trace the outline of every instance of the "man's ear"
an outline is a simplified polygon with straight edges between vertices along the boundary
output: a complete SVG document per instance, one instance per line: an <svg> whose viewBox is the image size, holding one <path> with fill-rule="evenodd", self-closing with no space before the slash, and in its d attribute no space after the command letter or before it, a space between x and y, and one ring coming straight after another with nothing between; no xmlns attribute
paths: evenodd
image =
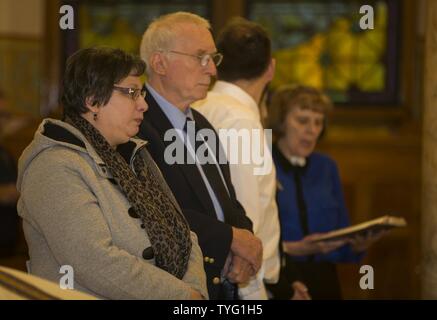
<svg viewBox="0 0 437 320"><path fill-rule="evenodd" d="M272 81L274 77L275 73L276 65L276 61L273 57L270 62L266 71L266 77L268 82Z"/></svg>
<svg viewBox="0 0 437 320"><path fill-rule="evenodd" d="M165 55L161 52L154 52L150 58L150 66L154 72L155 73L161 75L165 75L167 70L168 62Z"/></svg>

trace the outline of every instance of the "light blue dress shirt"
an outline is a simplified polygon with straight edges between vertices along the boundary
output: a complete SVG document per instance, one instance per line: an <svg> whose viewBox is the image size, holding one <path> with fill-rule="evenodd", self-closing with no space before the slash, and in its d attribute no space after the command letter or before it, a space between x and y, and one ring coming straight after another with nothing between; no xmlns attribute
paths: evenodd
<svg viewBox="0 0 437 320"><path fill-rule="evenodd" d="M147 83L146 86L149 91L160 107L175 129L179 129L181 134L185 134L184 127L188 117L194 120L192 113L191 108L187 108L185 113L180 110L169 102L164 98L150 86ZM223 210L218 200L216 195L211 186L201 166L197 160L196 165L205 184L213 204L218 219L223 222L224 218ZM186 138L182 140L187 144L188 149L194 150L191 145L189 139ZM217 167L221 175L222 175L219 167Z"/></svg>

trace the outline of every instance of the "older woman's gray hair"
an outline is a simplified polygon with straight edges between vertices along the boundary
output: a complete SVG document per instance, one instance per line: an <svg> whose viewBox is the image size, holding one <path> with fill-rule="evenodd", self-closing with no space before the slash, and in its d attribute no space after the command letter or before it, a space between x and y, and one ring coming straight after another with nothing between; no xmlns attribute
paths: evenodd
<svg viewBox="0 0 437 320"><path fill-rule="evenodd" d="M331 112L333 105L329 97L316 88L307 86L297 85L285 85L278 88L273 94L270 100L268 111L268 127L272 129L275 138L279 138L283 136L284 132L284 122L288 113L297 108L310 110L324 114L326 116Z"/></svg>

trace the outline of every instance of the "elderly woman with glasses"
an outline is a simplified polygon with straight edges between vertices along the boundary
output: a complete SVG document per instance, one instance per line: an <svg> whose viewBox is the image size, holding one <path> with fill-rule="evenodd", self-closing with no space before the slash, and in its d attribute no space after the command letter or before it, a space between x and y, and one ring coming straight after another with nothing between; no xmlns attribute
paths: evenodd
<svg viewBox="0 0 437 320"><path fill-rule="evenodd" d="M144 62L118 49L102 48L91 48L78 51L68 59L65 73L61 100L64 111L64 121L45 119L38 129L32 142L23 153L19 161L18 187L21 194L18 206L19 215L23 218L23 226L29 249L31 273L56 282L63 281L77 289L105 299L199 299L208 297L202 255L195 234L191 232L179 206L146 148L147 142L134 138L148 106L144 100L145 93L140 77L146 68ZM67 274L59 272L65 268Z"/></svg>
<svg viewBox="0 0 437 320"><path fill-rule="evenodd" d="M334 161L327 156L313 151L325 127L326 118L333 105L328 97L315 88L302 86L286 86L279 89L273 94L269 108L269 122L276 139L272 153L277 170L278 188L277 198L280 217L282 243L285 265L281 271L281 278L278 285L273 288L276 298L285 299L291 297L293 290L292 284L298 279L307 285L310 296L315 299L340 299L341 293L335 263L344 262L358 262L367 248L381 236L383 232L365 237L357 237L346 240L312 242L313 238L333 230L349 226L349 220L344 201L338 169Z"/></svg>

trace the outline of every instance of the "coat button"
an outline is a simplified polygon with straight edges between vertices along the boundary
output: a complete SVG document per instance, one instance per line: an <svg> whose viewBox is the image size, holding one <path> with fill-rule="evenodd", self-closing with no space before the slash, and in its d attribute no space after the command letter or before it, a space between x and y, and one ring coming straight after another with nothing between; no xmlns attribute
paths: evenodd
<svg viewBox="0 0 437 320"><path fill-rule="evenodd" d="M154 254L153 249L152 247L149 247L145 249L144 250L142 254L143 259L148 260L152 259L154 258Z"/></svg>
<svg viewBox="0 0 437 320"><path fill-rule="evenodd" d="M128 210L128 212L129 216L136 219L140 218L133 207L130 207Z"/></svg>
<svg viewBox="0 0 437 320"><path fill-rule="evenodd" d="M218 277L214 277L213 280L213 284L216 285L220 284L220 279Z"/></svg>
<svg viewBox="0 0 437 320"><path fill-rule="evenodd" d="M210 258L209 261L210 264L213 264L215 260L213 259L215 258Z"/></svg>
<svg viewBox="0 0 437 320"><path fill-rule="evenodd" d="M207 264L210 260L210 258L206 256L205 255L204 260Z"/></svg>

